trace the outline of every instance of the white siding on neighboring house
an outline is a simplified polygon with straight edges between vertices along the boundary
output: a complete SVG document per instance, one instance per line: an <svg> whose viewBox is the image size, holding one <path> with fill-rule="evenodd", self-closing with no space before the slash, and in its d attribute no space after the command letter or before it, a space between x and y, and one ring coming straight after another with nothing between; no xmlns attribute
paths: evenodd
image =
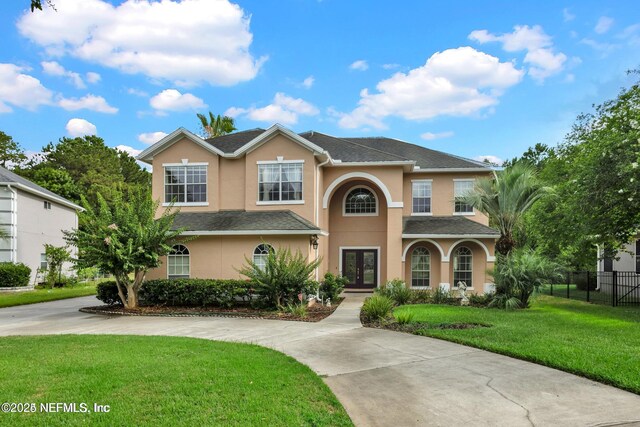
<svg viewBox="0 0 640 427"><path fill-rule="evenodd" d="M21 262L32 268L31 284L35 281L36 269L40 266L41 256L44 251L44 243L56 246L66 246L63 234L64 230L71 230L77 227L77 216L75 210L50 200L50 209L45 209L45 199L41 197L18 189L17 204L17 262ZM70 263L63 268L67 271L72 267ZM72 255L75 256L75 248L72 248Z"/></svg>
<svg viewBox="0 0 640 427"><path fill-rule="evenodd" d="M0 186L0 227L10 235L10 237L5 239L0 239L0 262L15 262L17 258L16 247L16 206L17 202L16 197L16 191L6 186Z"/></svg>
<svg viewBox="0 0 640 427"><path fill-rule="evenodd" d="M624 246L624 250L620 250L616 255L612 262L613 266L612 270L618 271L631 272L636 271L636 243L634 240L633 242ZM606 260L602 259L603 254L601 249L598 252L598 271L605 271L604 265Z"/></svg>

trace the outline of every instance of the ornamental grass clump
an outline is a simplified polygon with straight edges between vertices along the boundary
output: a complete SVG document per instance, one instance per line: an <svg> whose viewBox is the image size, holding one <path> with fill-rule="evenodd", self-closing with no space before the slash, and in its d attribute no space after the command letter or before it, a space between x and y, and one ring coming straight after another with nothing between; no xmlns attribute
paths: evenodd
<svg viewBox="0 0 640 427"><path fill-rule="evenodd" d="M380 294L387 297L393 300L396 305L403 305L407 304L411 301L412 295L412 291L406 286L405 282L399 279L394 279L389 281L376 291Z"/></svg>
<svg viewBox="0 0 640 427"><path fill-rule="evenodd" d="M386 296L378 294L376 294L371 297L366 299L361 310L362 316L365 321L372 322L383 321L387 319L391 316L394 305L393 300Z"/></svg>

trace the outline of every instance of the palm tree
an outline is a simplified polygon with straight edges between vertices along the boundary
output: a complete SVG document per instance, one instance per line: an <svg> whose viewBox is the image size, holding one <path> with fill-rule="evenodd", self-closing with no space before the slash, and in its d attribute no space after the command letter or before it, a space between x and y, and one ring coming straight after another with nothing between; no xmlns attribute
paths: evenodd
<svg viewBox="0 0 640 427"><path fill-rule="evenodd" d="M204 135L209 138L212 138L230 133L236 130L233 117L217 115L215 117L212 112L209 112L209 119L203 114L198 113L197 116L200 122L201 128Z"/></svg>
<svg viewBox="0 0 640 427"><path fill-rule="evenodd" d="M517 163L515 165L493 173L493 177L478 180L473 190L463 196L463 200L488 216L491 224L499 230L500 236L496 244L496 252L506 256L517 244L513 233L522 226L524 214L531 208L536 201L551 192L551 188L545 186L537 179L535 169L529 165Z"/></svg>

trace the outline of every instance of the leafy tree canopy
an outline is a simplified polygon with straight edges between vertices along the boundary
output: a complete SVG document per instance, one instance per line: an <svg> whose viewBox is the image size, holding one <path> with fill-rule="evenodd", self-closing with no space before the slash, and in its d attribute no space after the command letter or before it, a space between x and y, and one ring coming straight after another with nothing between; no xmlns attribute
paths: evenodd
<svg viewBox="0 0 640 427"><path fill-rule="evenodd" d="M0 132L0 165L6 168L8 162L15 164L18 164L26 160L26 156L23 151L21 147L18 143L14 141L12 137L1 131Z"/></svg>

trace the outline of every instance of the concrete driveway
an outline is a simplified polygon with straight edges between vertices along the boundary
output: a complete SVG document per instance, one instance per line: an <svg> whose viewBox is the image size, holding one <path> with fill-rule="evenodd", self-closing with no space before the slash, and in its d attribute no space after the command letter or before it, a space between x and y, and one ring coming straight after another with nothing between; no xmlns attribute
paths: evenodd
<svg viewBox="0 0 640 427"><path fill-rule="evenodd" d="M80 313L77 309L99 303L94 297L88 297L0 309L0 335L79 334L123 334L183 336L260 344L289 354L321 375L342 403L357 426L401 426L422 425L445 426L614 426L640 426L640 396L549 368L476 349L439 340L388 331L362 328L357 317L364 295L349 295L333 316L318 323L310 323L252 319L215 318L110 317Z"/></svg>

